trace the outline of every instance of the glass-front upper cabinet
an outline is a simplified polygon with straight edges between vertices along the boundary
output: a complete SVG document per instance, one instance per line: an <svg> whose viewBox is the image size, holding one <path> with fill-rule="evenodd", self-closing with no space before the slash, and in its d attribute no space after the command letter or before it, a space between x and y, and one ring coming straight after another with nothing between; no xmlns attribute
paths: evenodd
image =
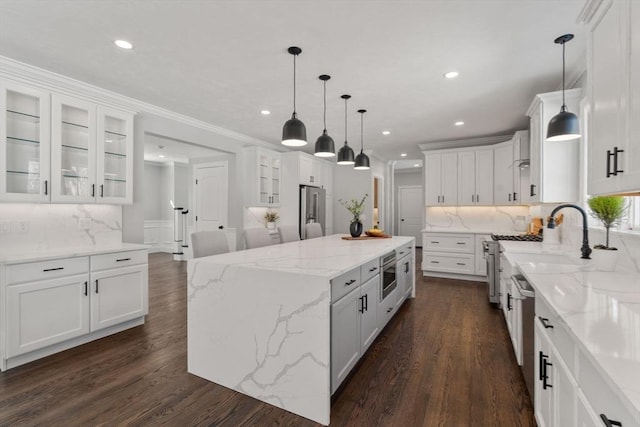
<svg viewBox="0 0 640 427"><path fill-rule="evenodd" d="M49 201L50 185L50 97L48 92L13 84L0 80L0 200L19 202L45 202Z"/></svg>
<svg viewBox="0 0 640 427"><path fill-rule="evenodd" d="M52 202L93 203L96 195L96 108L95 104L69 97L52 94Z"/></svg>
<svg viewBox="0 0 640 427"><path fill-rule="evenodd" d="M133 183L132 179L133 169L133 116L128 113L104 107L98 106L98 128L97 185L97 203L122 204L133 203L132 195Z"/></svg>

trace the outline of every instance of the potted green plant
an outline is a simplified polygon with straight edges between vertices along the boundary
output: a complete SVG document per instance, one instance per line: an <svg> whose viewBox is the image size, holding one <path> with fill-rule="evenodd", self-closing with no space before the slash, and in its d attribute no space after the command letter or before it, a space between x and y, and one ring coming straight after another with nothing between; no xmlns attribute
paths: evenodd
<svg viewBox="0 0 640 427"><path fill-rule="evenodd" d="M352 237L359 237L363 230L363 226L360 218L364 210L364 204L368 194L365 194L363 198L359 201L352 199L346 202L341 199L337 200L353 215L350 226L350 233Z"/></svg>
<svg viewBox="0 0 640 427"><path fill-rule="evenodd" d="M264 216L265 221L268 229L275 229L276 225L276 221L279 219L279 215L277 211L275 211L267 210Z"/></svg>
<svg viewBox="0 0 640 427"><path fill-rule="evenodd" d="M595 263L598 270L609 271L614 271L617 260L617 248L610 246L610 228L620 222L625 215L627 207L623 197L619 196L595 196L588 199L588 204L591 211L591 215L602 223L605 228L605 244L599 244L594 246L595 249L591 255Z"/></svg>

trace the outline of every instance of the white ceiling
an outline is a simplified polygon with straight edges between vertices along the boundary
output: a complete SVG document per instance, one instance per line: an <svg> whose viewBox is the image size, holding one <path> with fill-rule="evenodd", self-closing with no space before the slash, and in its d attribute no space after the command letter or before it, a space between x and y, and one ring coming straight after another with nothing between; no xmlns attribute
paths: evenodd
<svg viewBox="0 0 640 427"><path fill-rule="evenodd" d="M325 73L333 76L327 85L327 128L339 148L344 141L344 105L339 95L350 93L348 142L357 150L360 140L359 108L370 110L365 116L365 147L384 159L399 160L401 151L410 159L421 159L418 143L507 134L528 125L524 113L535 94L559 89L561 84L561 47L552 41L563 33L574 32L577 37L567 45L567 75L579 75L584 68L585 30L576 21L585 0L473 0L459 1L291 0L287 1L253 0L127 1L117 0L0 0L0 54L199 119L279 146L282 126L292 112L292 58L285 50L295 44L304 50L298 59L298 117L306 124L310 151L322 130L322 82L316 77ZM126 53L112 45L118 37L133 42L135 49ZM446 80L441 76L452 69L460 72L458 79ZM262 108L272 111L269 116L260 115ZM463 120L465 125L457 128L453 122ZM381 130L390 130L392 134L383 137Z"/></svg>
<svg viewBox="0 0 640 427"><path fill-rule="evenodd" d="M149 161L162 163L169 162L189 163L190 159L200 159L227 153L213 149L160 136L148 134L145 134L144 147L144 160Z"/></svg>

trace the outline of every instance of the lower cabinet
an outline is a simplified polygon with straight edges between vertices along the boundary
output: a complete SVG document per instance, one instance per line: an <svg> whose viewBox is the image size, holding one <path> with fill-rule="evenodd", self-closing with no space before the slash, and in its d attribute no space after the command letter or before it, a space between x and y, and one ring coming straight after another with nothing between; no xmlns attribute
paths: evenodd
<svg viewBox="0 0 640 427"><path fill-rule="evenodd" d="M479 280L479 276L486 277L486 262L483 257L482 246L483 238L471 233L451 233L423 232L423 255L421 268L425 276L446 277L468 280Z"/></svg>

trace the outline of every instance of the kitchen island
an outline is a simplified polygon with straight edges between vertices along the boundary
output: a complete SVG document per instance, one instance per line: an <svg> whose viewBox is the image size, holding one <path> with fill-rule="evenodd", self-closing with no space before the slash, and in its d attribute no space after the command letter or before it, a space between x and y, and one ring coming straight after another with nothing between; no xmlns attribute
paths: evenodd
<svg viewBox="0 0 640 427"><path fill-rule="evenodd" d="M378 266L378 258L394 250L398 256L409 256L415 266L414 237L398 237L353 241L342 240L340 234L319 238L265 247L190 260L188 267L188 372L328 426L330 420L332 332L331 323L332 302L336 300L336 281L349 274L354 274L354 288L348 295L356 293L362 266ZM410 297L415 296L415 278L410 274ZM373 298L367 304L370 309L378 307ZM373 295L380 296L377 288ZM363 304L361 313L367 309Z"/></svg>

